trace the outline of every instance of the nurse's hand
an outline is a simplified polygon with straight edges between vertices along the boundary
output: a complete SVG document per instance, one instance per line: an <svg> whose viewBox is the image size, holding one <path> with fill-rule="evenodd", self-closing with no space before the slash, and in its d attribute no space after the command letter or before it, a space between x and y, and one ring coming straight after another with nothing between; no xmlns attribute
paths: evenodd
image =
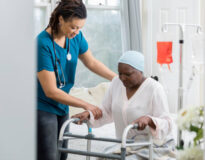
<svg viewBox="0 0 205 160"><path fill-rule="evenodd" d="M84 121L89 120L90 117L90 113L87 111L85 111L83 112L72 116L71 118L79 118L80 120L76 123L78 124L82 124L83 122Z"/></svg>
<svg viewBox="0 0 205 160"><path fill-rule="evenodd" d="M152 119L148 116L143 116L139 118L134 121L133 124L138 124L138 130L144 130L148 124L151 128L156 129L156 127Z"/></svg>
<svg viewBox="0 0 205 160"><path fill-rule="evenodd" d="M102 117L102 110L98 108L99 107L92 105L90 105L86 107L86 111L87 110L91 111L93 115L95 120L97 120Z"/></svg>

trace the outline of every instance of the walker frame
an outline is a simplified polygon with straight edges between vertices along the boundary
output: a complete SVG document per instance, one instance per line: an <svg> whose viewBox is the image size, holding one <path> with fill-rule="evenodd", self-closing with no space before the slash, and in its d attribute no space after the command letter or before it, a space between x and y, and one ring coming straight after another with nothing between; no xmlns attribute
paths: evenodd
<svg viewBox="0 0 205 160"><path fill-rule="evenodd" d="M90 160L90 157L95 157L108 158L121 160L125 160L126 158L126 147L141 146L148 146L149 148L149 160L153 160L153 146L152 137L149 132L149 141L145 142L136 142L133 140L128 140L127 137L129 130L133 129L137 129L137 124L133 125L134 124L129 125L125 128L123 133L122 140L109 138L99 138L95 137L92 133L92 129L90 128L89 123L86 122L88 129L88 134L84 136L70 133L71 132L65 133L65 131L66 127L70 125L70 123L76 123L80 120L77 118L72 118L74 119L69 119L66 121L65 121L60 130L60 132L58 142L58 160L60 160L60 157L61 153L69 153L73 154L82 155L86 156L86 160ZM91 152L91 140L101 141L110 142L121 143L121 153L120 155L114 154L106 154L98 152ZM74 149L64 148L62 146L64 140L69 140L69 137L72 137L80 139L87 139L87 151L83 151Z"/></svg>

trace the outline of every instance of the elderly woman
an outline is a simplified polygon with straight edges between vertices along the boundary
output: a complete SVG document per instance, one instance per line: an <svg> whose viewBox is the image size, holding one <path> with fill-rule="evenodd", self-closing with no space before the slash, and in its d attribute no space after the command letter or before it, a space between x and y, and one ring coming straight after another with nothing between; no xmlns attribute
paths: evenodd
<svg viewBox="0 0 205 160"><path fill-rule="evenodd" d="M147 78L143 75L144 69L144 57L141 53L133 51L129 51L124 53L119 60L118 68L119 76L113 79L109 88L100 107L103 113L102 118L98 120L94 120L92 112L88 111L73 116L81 119L80 124L84 119L89 119L90 124L94 127L99 127L105 124L110 123L114 121L115 125L116 133L116 137L120 139L122 138L123 131L128 124L134 123L138 123L138 130L133 130L128 134L129 138L133 138L137 141L143 141L148 138L146 132L148 131L145 126L148 126L150 130L154 140L154 159L158 160L159 159L167 160L174 159L174 141L172 135L172 127L173 125L172 120L169 114L167 99L166 95L161 84L151 78ZM127 159L146 159L148 156L148 148L132 148L132 155L127 156Z"/></svg>

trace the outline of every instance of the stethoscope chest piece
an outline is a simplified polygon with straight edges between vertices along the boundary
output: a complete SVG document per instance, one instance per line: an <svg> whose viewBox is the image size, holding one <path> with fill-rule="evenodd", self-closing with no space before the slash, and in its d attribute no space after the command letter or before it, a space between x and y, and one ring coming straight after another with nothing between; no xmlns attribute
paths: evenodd
<svg viewBox="0 0 205 160"><path fill-rule="evenodd" d="M71 53L69 51L67 55L67 59L69 62L72 58Z"/></svg>

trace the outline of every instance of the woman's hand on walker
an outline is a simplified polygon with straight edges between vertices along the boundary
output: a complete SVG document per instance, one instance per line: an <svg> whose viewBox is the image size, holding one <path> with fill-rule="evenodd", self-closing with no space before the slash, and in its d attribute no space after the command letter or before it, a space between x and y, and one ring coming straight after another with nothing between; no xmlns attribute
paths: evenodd
<svg viewBox="0 0 205 160"><path fill-rule="evenodd" d="M102 117L102 110L98 108L99 107L92 105L90 105L86 107L86 111L87 110L91 111L93 115L95 120L96 120Z"/></svg>
<svg viewBox="0 0 205 160"><path fill-rule="evenodd" d="M72 116L71 118L79 118L80 120L76 123L78 124L82 124L84 120L85 121L88 120L90 117L90 113L87 111L85 111L83 112Z"/></svg>
<svg viewBox="0 0 205 160"><path fill-rule="evenodd" d="M134 121L133 124L138 124L138 130L144 130L148 124L151 128L156 129L156 127L152 119L148 116L143 116L139 118Z"/></svg>

